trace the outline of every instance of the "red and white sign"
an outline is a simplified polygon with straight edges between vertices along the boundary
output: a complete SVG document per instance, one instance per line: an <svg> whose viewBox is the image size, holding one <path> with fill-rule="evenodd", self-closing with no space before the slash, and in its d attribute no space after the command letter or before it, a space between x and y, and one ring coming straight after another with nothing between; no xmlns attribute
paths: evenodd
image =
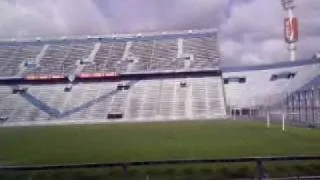
<svg viewBox="0 0 320 180"><path fill-rule="evenodd" d="M109 72L105 73L82 73L77 77L82 78L99 78L112 77L116 77L117 75L117 73L115 72ZM66 77L62 75L29 75L24 78L26 80L50 80L63 79Z"/></svg>
<svg viewBox="0 0 320 180"><path fill-rule="evenodd" d="M61 75L29 75L24 78L27 80L45 80L58 79L62 79L65 77Z"/></svg>
<svg viewBox="0 0 320 180"><path fill-rule="evenodd" d="M298 41L298 19L295 17L291 17L293 18L285 18L284 23L284 27L285 27L284 31L285 39L287 43L293 43Z"/></svg>
<svg viewBox="0 0 320 180"><path fill-rule="evenodd" d="M97 78L112 77L116 77L117 75L117 73L113 72L110 72L106 73L82 73L78 76L81 78Z"/></svg>

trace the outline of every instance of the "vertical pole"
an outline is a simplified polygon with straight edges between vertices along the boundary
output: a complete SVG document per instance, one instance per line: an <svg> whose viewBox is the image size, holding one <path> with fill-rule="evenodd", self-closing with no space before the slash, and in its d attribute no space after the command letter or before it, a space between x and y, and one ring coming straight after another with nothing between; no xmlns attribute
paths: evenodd
<svg viewBox="0 0 320 180"><path fill-rule="evenodd" d="M318 89L317 90L317 101L316 110L317 124L320 123L320 88Z"/></svg>
<svg viewBox="0 0 320 180"><path fill-rule="evenodd" d="M283 113L282 116L282 131L285 131L285 113Z"/></svg>
<svg viewBox="0 0 320 180"><path fill-rule="evenodd" d="M293 61L297 60L296 59L296 47L295 43L289 43L288 46L290 56L290 60Z"/></svg>
<svg viewBox="0 0 320 180"><path fill-rule="evenodd" d="M128 174L127 169L127 165L124 164L122 167L123 170L123 174L124 180L128 180Z"/></svg>
<svg viewBox="0 0 320 180"><path fill-rule="evenodd" d="M296 115L296 97L295 92L292 96L292 100L291 98L292 104L292 108L293 116L292 117L293 121L296 121L295 117L296 119L295 113Z"/></svg>
<svg viewBox="0 0 320 180"><path fill-rule="evenodd" d="M231 109L232 119L235 120L235 114L234 109Z"/></svg>
<svg viewBox="0 0 320 180"><path fill-rule="evenodd" d="M297 96L298 94L298 112L299 118L299 122L301 122L301 92L298 92Z"/></svg>
<svg viewBox="0 0 320 180"><path fill-rule="evenodd" d="M290 121L290 117L289 114L291 111L291 106L289 92L287 92L286 101L286 110L287 112L286 113L289 121Z"/></svg>
<svg viewBox="0 0 320 180"><path fill-rule="evenodd" d="M267 128L271 127L270 126L270 115L268 111L267 113Z"/></svg>
<svg viewBox="0 0 320 180"><path fill-rule="evenodd" d="M261 161L260 159L256 161L257 171L258 180L262 180L263 178L263 168L262 159Z"/></svg>
<svg viewBox="0 0 320 180"><path fill-rule="evenodd" d="M304 91L304 107L305 105L304 109L305 115L305 120L307 124L308 122L308 101L307 103L308 100L307 95L307 91Z"/></svg>
<svg viewBox="0 0 320 180"><path fill-rule="evenodd" d="M314 112L315 108L315 105L314 107L315 101L314 92L314 88L312 88L311 91L311 108L312 120L312 124L315 125L315 118L314 114L315 110Z"/></svg>

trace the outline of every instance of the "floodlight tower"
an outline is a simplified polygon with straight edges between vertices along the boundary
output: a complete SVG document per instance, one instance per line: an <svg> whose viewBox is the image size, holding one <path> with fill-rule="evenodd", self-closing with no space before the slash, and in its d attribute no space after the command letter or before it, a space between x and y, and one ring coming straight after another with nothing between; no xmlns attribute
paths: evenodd
<svg viewBox="0 0 320 180"><path fill-rule="evenodd" d="M298 20L296 16L295 18L293 11L295 7L294 0L281 0L282 2L283 9L286 11L287 15L284 20L284 34L285 40L288 45L289 55L290 53L290 59L291 61L295 61L296 59L296 43L298 40Z"/></svg>

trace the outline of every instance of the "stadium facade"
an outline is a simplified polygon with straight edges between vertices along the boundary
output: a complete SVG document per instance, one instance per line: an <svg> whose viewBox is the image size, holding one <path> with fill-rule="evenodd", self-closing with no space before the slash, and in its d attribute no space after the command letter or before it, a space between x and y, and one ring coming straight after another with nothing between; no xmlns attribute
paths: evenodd
<svg viewBox="0 0 320 180"><path fill-rule="evenodd" d="M289 94L301 89L308 89L317 87L320 84L315 81L320 74L320 59L310 59L306 60L302 60L293 62L284 62L257 66L235 67L230 67L222 68L223 73L223 77L225 80L226 99L228 105L238 107L250 107L266 105L272 105L278 103L280 99L285 97ZM242 78L242 82L236 80Z"/></svg>
<svg viewBox="0 0 320 180"><path fill-rule="evenodd" d="M20 125L113 122L120 122L129 121L134 122L147 121L215 119L228 117L230 108L243 108L274 104L289 93L293 93L307 85L313 87L319 74L320 64L319 59L314 59L260 66L240 67L220 67L221 61L217 37L217 30L196 30L128 35L94 36L67 38L24 40L4 40L0 42L0 114L2 126ZM269 102L271 96L274 100Z"/></svg>

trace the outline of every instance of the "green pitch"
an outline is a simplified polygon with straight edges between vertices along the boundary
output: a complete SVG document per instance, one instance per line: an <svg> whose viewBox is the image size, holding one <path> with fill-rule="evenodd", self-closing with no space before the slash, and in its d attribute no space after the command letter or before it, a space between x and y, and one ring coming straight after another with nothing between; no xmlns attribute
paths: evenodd
<svg viewBox="0 0 320 180"><path fill-rule="evenodd" d="M315 129L309 129L293 127L288 127L285 132L281 131L281 127L276 125L271 126L268 130L265 124L256 122L224 121L220 121L197 121L175 122L149 123L133 123L111 124L87 125L78 125L47 127L30 127L0 128L0 164L49 164L72 163L88 163L107 162L130 161L153 160L210 158L254 156L301 155L320 155L320 131Z"/></svg>

